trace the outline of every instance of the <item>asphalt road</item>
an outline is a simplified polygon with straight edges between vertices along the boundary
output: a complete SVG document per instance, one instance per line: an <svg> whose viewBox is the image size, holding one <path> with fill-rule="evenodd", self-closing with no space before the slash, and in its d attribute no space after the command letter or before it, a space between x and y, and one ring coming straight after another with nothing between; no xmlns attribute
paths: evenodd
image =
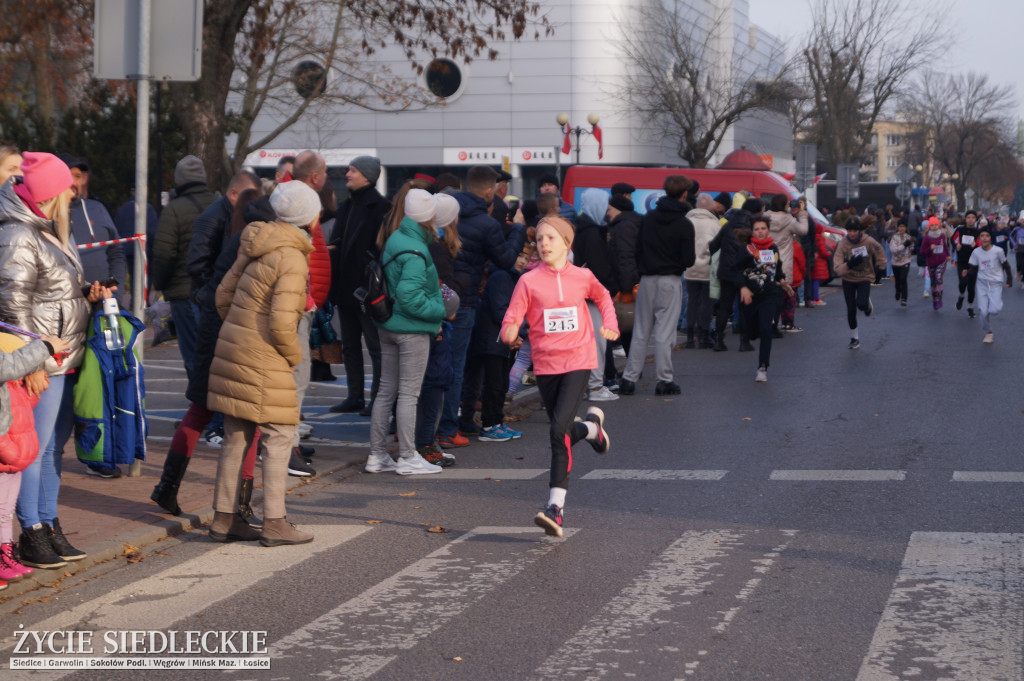
<svg viewBox="0 0 1024 681"><path fill-rule="evenodd" d="M1024 677L1024 530L1020 510L1024 470L1019 445L1024 407L1019 378L1024 355L1024 290L1006 290L1004 313L994 320L996 343L983 346L980 323L954 310L955 292L942 312L933 312L913 274L909 307L894 305L891 282L872 290L876 314L860 323L861 349L850 351L841 294L831 288L827 307L798 311L797 323L807 331L777 341L767 384L755 384L756 353L729 351L678 351L674 360L683 395L661 399L642 378L635 396L604 404L613 449L605 457L577 448L565 513L566 538L548 540L530 521L546 500L546 419L541 411L518 423L525 436L512 443L476 443L455 452L459 465L439 475L404 477L347 471L321 479L288 498L290 519L317 534L313 545L273 549L213 543L197 532L150 547L139 564L100 567L50 601L25 604L18 615L5 617L9 629L115 631L265 631L271 669L230 671L233 679L482 679L803 680L972 679L1018 681ZM323 387L305 409L321 435L337 442L365 443L366 421L323 413L345 391ZM108 679L111 670L44 673L4 671L4 678ZM206 679L219 671L179 670L143 673L165 679Z"/></svg>

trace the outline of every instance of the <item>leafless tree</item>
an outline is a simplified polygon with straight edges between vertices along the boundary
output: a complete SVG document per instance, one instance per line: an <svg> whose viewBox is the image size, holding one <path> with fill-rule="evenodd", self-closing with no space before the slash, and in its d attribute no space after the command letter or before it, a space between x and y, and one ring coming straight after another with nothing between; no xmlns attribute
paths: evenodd
<svg viewBox="0 0 1024 681"><path fill-rule="evenodd" d="M312 109L338 100L364 108L393 110L429 100L427 95L413 92L410 78L398 78L378 67L371 71L365 57L389 46L399 49L411 66L410 74L421 72L425 63L438 56L458 57L467 62L474 58L496 58L494 43L544 34L551 28L538 3L527 0L205 0L201 76L197 83L171 83L168 87L172 110L185 125L188 150L202 159L211 178L227 176L240 164L245 151L265 144ZM252 124L260 110L275 109L283 115L283 124L253 140ZM303 53L321 67L296 76L295 68ZM237 134L234 159L228 156L225 139L232 133Z"/></svg>
<svg viewBox="0 0 1024 681"><path fill-rule="evenodd" d="M706 14L678 0L646 0L620 20L629 39L619 41L628 74L621 96L624 107L639 115L646 137L674 145L678 156L696 168L705 167L720 145L725 134L743 115L758 109L770 108L784 115L788 86L785 79L791 67L780 50L776 54L757 55L754 45L733 46L732 24L725 21L725 10L716 10L712 4Z"/></svg>
<svg viewBox="0 0 1024 681"><path fill-rule="evenodd" d="M991 83L986 75L971 73L951 75L929 72L920 80L918 85L901 100L901 107L907 120L923 131L928 154L937 171L957 176L953 182L958 206L965 206L965 192L970 187L981 197L992 199L1012 187L1019 174L1020 162L1015 158L1013 136L1016 97L1012 89Z"/></svg>
<svg viewBox="0 0 1024 681"><path fill-rule="evenodd" d="M933 58L942 47L938 40L944 9L931 3L925 8L919 0L818 0L812 7L812 25L802 51L803 63L814 99L811 131L831 171L840 163L859 163L864 159L874 124L898 94L909 76Z"/></svg>

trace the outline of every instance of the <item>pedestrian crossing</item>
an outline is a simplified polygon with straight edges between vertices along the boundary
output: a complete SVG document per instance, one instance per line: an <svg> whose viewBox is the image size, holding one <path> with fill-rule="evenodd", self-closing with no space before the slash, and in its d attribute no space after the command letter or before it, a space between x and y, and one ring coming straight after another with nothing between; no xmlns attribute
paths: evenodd
<svg viewBox="0 0 1024 681"><path fill-rule="evenodd" d="M630 563L630 574L570 630L554 629L557 635L524 674L531 679L696 679L705 667L723 664L721 641L737 640L795 564L819 544L802 531L764 527L681 530L652 552L620 557ZM323 611L269 643L274 680L318 678L350 681L396 677L387 670L422 646L429 646L471 609L485 609L525 578L539 585L538 573L551 569L596 539L595 530L569 527L561 540L547 537L534 527L479 526L451 538L374 584L340 597L336 605L323 593ZM891 681L914 678L959 680L1018 681L1024 677L1024 533L913 532L908 537L901 564L887 596L877 594L880 612L867 648L851 651L849 641L836 649L838 655L853 655L857 681ZM69 608L31 626L35 631L114 631L167 630L226 599L299 566L309 558L341 549L352 540L382 531L378 525L316 526L313 544L268 550L252 544L212 545L208 552L147 577L129 581L102 597ZM509 648L502 655L527 655L502 636L502 613L494 612L493 631L478 632ZM60 679L73 671L5 671L4 679ZM555 609L574 607L572 594L553 594ZM795 591L783 597L797 601L810 596ZM12 645L8 638L3 654L9 657ZM785 653L786 640L773 644Z"/></svg>
<svg viewBox="0 0 1024 681"><path fill-rule="evenodd" d="M910 482L915 479L913 473L902 470L807 469L784 469L767 472L768 481L788 482ZM628 481L643 482L670 481L724 481L734 472L727 470L708 469L595 469L581 475L579 479L589 481ZM404 478L417 482L472 481L506 479L524 480L541 479L548 474L549 468L471 468L453 467L445 470L439 475ZM1024 472L988 471L952 471L949 475L948 482L997 483L1024 483Z"/></svg>

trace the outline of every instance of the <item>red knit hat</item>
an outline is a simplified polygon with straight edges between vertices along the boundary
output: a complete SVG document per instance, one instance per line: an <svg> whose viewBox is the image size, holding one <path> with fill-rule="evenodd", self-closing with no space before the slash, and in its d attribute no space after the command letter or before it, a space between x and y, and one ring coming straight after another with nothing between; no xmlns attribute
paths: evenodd
<svg viewBox="0 0 1024 681"><path fill-rule="evenodd" d="M42 203L59 195L73 185L73 179L69 167L55 155L43 152L24 152L21 168L24 175L23 182L36 203Z"/></svg>

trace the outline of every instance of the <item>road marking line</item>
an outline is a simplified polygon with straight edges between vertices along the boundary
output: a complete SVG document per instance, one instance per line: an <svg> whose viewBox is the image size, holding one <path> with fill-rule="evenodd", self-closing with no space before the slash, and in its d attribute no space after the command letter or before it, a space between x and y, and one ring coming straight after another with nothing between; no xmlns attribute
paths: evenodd
<svg viewBox="0 0 1024 681"><path fill-rule="evenodd" d="M548 538L535 527L477 527L271 645L270 650L276 679L288 679L283 662L291 658L302 658L289 665L300 678L341 679L352 681L372 676L404 652L413 648L476 602L523 571L531 564L566 541ZM315 673L309 664L329 664L330 668ZM567 539L575 530L565 530Z"/></svg>
<svg viewBox="0 0 1024 681"><path fill-rule="evenodd" d="M869 482L880 481L903 481L906 477L906 471L898 470L773 470L770 476L770 480L783 481L863 481Z"/></svg>
<svg viewBox="0 0 1024 681"><path fill-rule="evenodd" d="M911 536L900 571L857 677L857 681L894 681L911 678L930 679L984 679L988 681L1020 681L1024 676L1021 653L1024 648L1024 534L916 532Z"/></svg>
<svg viewBox="0 0 1024 681"><path fill-rule="evenodd" d="M985 471L954 471L952 478L952 482L1006 482L1017 483L1024 482L1024 472L1007 472Z"/></svg>
<svg viewBox="0 0 1024 681"><path fill-rule="evenodd" d="M33 631L56 631L87 630L95 632L93 640L102 641L104 631L166 630L175 623L232 596L277 573L288 569L319 553L328 551L369 531L370 527L351 525L325 525L313 528L315 539L311 544L278 547L271 550L251 542L228 543L150 577L135 581L111 592L32 625ZM4 679L39 678L36 671L21 672L5 670ZM11 648L18 641L12 640L2 651ZM74 671L69 671L49 678L59 678Z"/></svg>
<svg viewBox="0 0 1024 681"><path fill-rule="evenodd" d="M717 531L687 531L657 557L642 574L603 607L600 612L544 662L535 673L536 677L555 679L650 678L651 669L646 661L652 653L660 658L659 669L663 669L665 657L680 657L678 667L682 674L694 674L700 660L686 661L679 656L678 641L683 637L682 632L695 626L695 620L686 613L698 597L713 585L732 554L742 547L745 539L764 540L759 532ZM796 535L796 531L784 530L781 542L751 561L754 575L735 594L736 606L720 613L720 621L711 629L718 634L724 632L761 583L762 578ZM652 643L657 647L656 652L649 649Z"/></svg>
<svg viewBox="0 0 1024 681"><path fill-rule="evenodd" d="M477 469L467 468L449 468L436 475L399 476L418 482L453 480L482 480L486 479L497 480L532 480L549 473L549 469L490 468L481 468Z"/></svg>
<svg viewBox="0 0 1024 681"><path fill-rule="evenodd" d="M584 480L711 480L717 481L725 477L728 471L724 470L668 470L612 469L599 469L589 472L580 478Z"/></svg>

